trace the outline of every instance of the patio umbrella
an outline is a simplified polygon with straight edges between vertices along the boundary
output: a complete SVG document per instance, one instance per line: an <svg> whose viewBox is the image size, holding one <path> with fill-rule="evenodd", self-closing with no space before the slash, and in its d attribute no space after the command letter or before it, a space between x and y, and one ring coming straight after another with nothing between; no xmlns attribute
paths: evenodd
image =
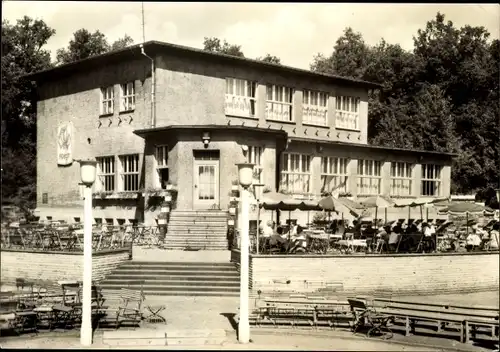
<svg viewBox="0 0 500 352"><path fill-rule="evenodd" d="M474 203L453 203L448 206L440 211L442 213L446 213L453 216L464 216L465 214L466 220L466 224L467 232L468 234L469 220L469 215L493 215L494 210L490 208L480 204Z"/></svg>
<svg viewBox="0 0 500 352"><path fill-rule="evenodd" d="M352 216L359 217L361 212L366 209L365 206L350 200L346 198L336 198L330 195L321 199L318 203L318 206L322 209L326 211L333 211L344 212L347 210Z"/></svg>
<svg viewBox="0 0 500 352"><path fill-rule="evenodd" d="M433 199L425 198L419 198L415 199L394 200L396 204L393 206L398 207L409 207L408 212L408 220L410 217L410 209L413 207L420 207L421 218L423 221L423 206L426 205L439 203L448 200L448 198L437 198Z"/></svg>
<svg viewBox="0 0 500 352"><path fill-rule="evenodd" d="M395 201L390 198L390 197L382 195L378 195L378 196L371 197L366 199L359 204L361 204L368 208L375 208L375 221L378 222L378 217L377 219L378 212L378 208L382 208L385 209L385 223L387 223L387 208L395 206Z"/></svg>
<svg viewBox="0 0 500 352"><path fill-rule="evenodd" d="M286 195L278 192L269 192L263 194L259 207L260 207L266 210L277 210L279 207L280 203L290 197Z"/></svg>

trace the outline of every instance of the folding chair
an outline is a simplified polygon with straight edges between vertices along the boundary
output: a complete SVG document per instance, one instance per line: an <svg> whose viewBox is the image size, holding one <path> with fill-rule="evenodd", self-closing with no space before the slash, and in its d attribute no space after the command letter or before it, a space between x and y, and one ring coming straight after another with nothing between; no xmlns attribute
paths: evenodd
<svg viewBox="0 0 500 352"><path fill-rule="evenodd" d="M388 326L389 323L394 320L392 316L380 314L376 312L375 308L367 306L365 300L355 299L348 299L354 319L352 329L354 334L361 329L366 328L368 329L366 333L367 337L377 335L385 339L389 339L393 337L393 332Z"/></svg>

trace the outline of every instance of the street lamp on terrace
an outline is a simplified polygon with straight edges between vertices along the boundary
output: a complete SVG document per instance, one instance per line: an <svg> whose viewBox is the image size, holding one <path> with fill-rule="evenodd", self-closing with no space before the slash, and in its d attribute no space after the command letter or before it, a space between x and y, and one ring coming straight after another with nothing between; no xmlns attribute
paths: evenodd
<svg viewBox="0 0 500 352"><path fill-rule="evenodd" d="M84 186L84 250L83 257L84 261L83 270L82 307L82 320L80 336L81 345L90 346L92 342L91 301L92 269L92 187L96 178L96 169L97 161L93 160L79 160L80 166L81 182Z"/></svg>
<svg viewBox="0 0 500 352"><path fill-rule="evenodd" d="M238 179L240 184L243 189L240 195L241 203L240 256L240 315L238 329L238 338L241 343L248 343L250 338L249 315L249 242L249 223L250 201L250 197L248 188L252 185L253 179L253 172L254 164L248 163L235 164L238 166Z"/></svg>

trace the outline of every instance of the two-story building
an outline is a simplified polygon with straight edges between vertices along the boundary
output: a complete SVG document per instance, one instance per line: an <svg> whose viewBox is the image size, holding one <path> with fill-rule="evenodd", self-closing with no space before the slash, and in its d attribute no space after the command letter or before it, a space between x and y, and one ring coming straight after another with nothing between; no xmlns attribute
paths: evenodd
<svg viewBox="0 0 500 352"><path fill-rule="evenodd" d="M450 190L451 154L380 147L368 145L368 91L380 87L375 83L316 73L305 70L154 41L42 71L28 77L38 83L37 154L37 209L41 218L80 220L82 209L77 159L96 158L98 162L98 175L95 187L96 199L94 214L97 222L127 223L136 220L153 223L157 213L148 210L147 191L172 186L178 191L176 208L184 210L209 209L227 210L233 182L237 180L237 163L248 161L256 163L256 177L262 185L257 192L264 193L264 188L287 191L294 194L319 196L323 191L338 189L358 199L379 194L405 198L422 197L448 197Z"/></svg>

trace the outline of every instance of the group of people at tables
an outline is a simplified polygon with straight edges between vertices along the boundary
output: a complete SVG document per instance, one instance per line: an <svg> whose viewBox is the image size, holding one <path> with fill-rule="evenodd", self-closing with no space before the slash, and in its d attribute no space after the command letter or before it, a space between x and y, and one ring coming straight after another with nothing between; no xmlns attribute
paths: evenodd
<svg viewBox="0 0 500 352"><path fill-rule="evenodd" d="M361 218L355 220L334 220L327 224L323 230L327 235L326 239L331 246L340 239L345 240L351 240L355 239L366 240L366 252L380 251L393 252L437 252L438 231L445 231L450 222L441 223L433 221L426 222L419 220L415 222L395 221L378 227L373 221L366 221ZM304 231L309 229L298 224L278 225L271 220L259 226L260 233L259 246L262 252L295 253L305 253L309 247L310 239L309 233ZM500 222L495 222L489 227L482 228L476 224L472 225L467 234L461 235L456 229L446 250L455 251L498 250ZM341 238L332 236L331 234L341 234Z"/></svg>

